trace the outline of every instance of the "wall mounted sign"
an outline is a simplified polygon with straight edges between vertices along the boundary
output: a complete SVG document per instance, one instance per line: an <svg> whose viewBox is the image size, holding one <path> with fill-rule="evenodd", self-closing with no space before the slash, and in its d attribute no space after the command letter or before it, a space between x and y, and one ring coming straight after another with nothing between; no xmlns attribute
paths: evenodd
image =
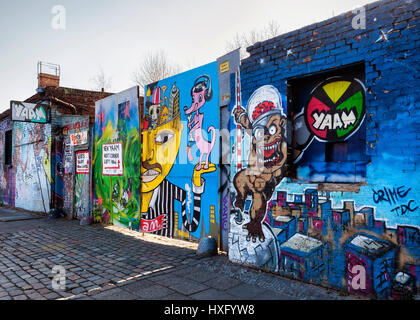
<svg viewBox="0 0 420 320"><path fill-rule="evenodd" d="M32 122L37 123L50 123L50 109L49 105L43 104L34 104L22 102L15 101L11 101L11 107L12 121Z"/></svg>
<svg viewBox="0 0 420 320"><path fill-rule="evenodd" d="M229 71L229 61L226 61L220 64L220 73L224 73Z"/></svg>
<svg viewBox="0 0 420 320"><path fill-rule="evenodd" d="M75 146L76 145L80 145L87 144L88 140L87 139L88 135L88 131L83 131L81 132L77 132L70 135L70 139L71 145Z"/></svg>
<svg viewBox="0 0 420 320"><path fill-rule="evenodd" d="M102 174L110 176L119 175L123 175L123 164L122 147L122 143L114 143L110 144L102 144Z"/></svg>
<svg viewBox="0 0 420 320"><path fill-rule="evenodd" d="M89 151L78 151L80 152L76 152L76 174L89 174L90 170L89 169Z"/></svg>
<svg viewBox="0 0 420 320"><path fill-rule="evenodd" d="M307 105L304 110L306 126L315 136L319 141L344 141L357 131L364 119L366 111L365 102L365 88L361 81L353 78L338 77L334 77L328 79L320 84L312 91Z"/></svg>

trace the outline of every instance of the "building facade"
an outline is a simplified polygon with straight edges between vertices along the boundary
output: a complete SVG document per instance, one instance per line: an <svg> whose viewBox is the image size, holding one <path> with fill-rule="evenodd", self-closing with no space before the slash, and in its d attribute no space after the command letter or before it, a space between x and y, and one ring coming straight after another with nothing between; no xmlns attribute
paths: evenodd
<svg viewBox="0 0 420 320"><path fill-rule="evenodd" d="M11 101L11 109L3 113L0 128L0 146L3 150L0 168L2 204L9 206L50 215L53 209L55 213L62 214L70 218L91 221L92 205L92 172L90 164L93 133L94 105L96 100L109 95L109 93L88 91L63 87L59 87L59 76L39 73L37 93L23 102Z"/></svg>
<svg viewBox="0 0 420 320"><path fill-rule="evenodd" d="M243 60L234 80L237 97L231 104L231 129L234 133L231 169L231 206L229 244L229 256L231 261L264 269L286 276L354 293L382 298L393 297L393 289L401 287L401 280L419 285L420 263L419 154L419 78L418 74L420 34L419 29L419 3L414 1L379 1L365 6L363 11L350 12L248 47L250 56ZM358 19L365 19L365 26L357 25Z"/></svg>

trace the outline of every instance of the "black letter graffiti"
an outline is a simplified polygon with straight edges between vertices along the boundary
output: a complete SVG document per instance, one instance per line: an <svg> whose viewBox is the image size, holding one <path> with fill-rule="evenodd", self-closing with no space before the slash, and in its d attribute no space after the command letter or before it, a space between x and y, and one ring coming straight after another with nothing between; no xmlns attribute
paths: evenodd
<svg viewBox="0 0 420 320"><path fill-rule="evenodd" d="M396 212L398 216L399 215L404 215L408 212L413 212L418 209L418 206L417 206L414 208L412 208L412 205L414 205L414 200L412 200L407 204L409 205L402 205L397 207L390 211L392 212Z"/></svg>
<svg viewBox="0 0 420 320"><path fill-rule="evenodd" d="M405 189L405 186L401 186L397 188L392 188L392 189L384 187L377 191L372 188L373 194L373 200L376 204L384 201L389 203L389 205L397 205L400 200L406 197L411 190L411 188ZM419 208L415 205L415 200L411 200L406 204L402 204L398 206L391 210L391 212L395 212L397 215L402 216L409 212L413 212Z"/></svg>
<svg viewBox="0 0 420 320"><path fill-rule="evenodd" d="M409 192L411 188L407 189L404 193L404 190L405 186L401 186L396 189L395 187L392 189L384 187L384 188L377 191L376 192L373 188L373 200L376 204L377 203L384 201L388 202L390 205L395 204L397 204L397 201L406 197Z"/></svg>

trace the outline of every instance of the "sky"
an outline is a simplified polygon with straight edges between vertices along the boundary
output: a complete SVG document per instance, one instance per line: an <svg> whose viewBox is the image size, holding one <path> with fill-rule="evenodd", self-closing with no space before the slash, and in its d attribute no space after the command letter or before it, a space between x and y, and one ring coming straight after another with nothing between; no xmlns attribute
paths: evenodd
<svg viewBox="0 0 420 320"><path fill-rule="evenodd" d="M91 0L87 1L77 0L0 0L0 113L10 107L10 100L22 101L36 93L37 83L37 61L59 64L61 69L60 86L90 90L94 88L93 78L102 70L106 76L111 79L112 92L118 92L134 86L133 74L146 54L161 50L165 51L171 63L180 65L183 71L214 61L227 52L227 42L232 40L236 34L243 34L264 29L270 20L277 21L282 33L293 30L321 21L362 6L373 1L369 0L296 0L292 1L278 0L214 0L210 1L176 0ZM55 27L59 13L52 9L59 4L64 9L65 23L64 29Z"/></svg>

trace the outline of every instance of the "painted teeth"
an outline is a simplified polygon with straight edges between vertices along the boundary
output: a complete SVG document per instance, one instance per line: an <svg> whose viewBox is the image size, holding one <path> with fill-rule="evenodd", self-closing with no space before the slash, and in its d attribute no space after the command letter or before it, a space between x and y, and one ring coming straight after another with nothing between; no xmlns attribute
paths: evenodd
<svg viewBox="0 0 420 320"><path fill-rule="evenodd" d="M265 149L263 150L267 150L276 149L278 147L279 143L279 142L276 143L270 146L262 147Z"/></svg>

